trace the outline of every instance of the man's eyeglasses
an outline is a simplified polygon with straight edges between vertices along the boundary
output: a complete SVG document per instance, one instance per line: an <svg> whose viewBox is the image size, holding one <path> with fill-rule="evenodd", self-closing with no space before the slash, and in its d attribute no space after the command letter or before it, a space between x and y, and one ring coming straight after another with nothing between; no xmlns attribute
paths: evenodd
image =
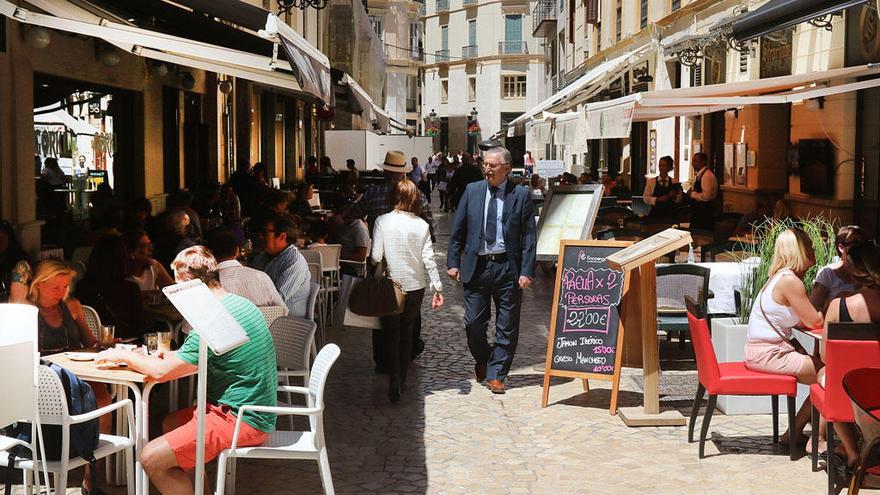
<svg viewBox="0 0 880 495"><path fill-rule="evenodd" d="M483 162L483 165L488 168L492 168L495 169L500 168L506 165L507 164L502 163L488 162Z"/></svg>

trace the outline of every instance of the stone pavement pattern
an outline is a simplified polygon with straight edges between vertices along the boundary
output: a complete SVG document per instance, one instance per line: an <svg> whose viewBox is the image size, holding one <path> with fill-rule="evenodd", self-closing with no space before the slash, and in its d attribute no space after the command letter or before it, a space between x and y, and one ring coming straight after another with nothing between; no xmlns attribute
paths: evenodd
<svg viewBox="0 0 880 495"><path fill-rule="evenodd" d="M543 273L524 297L520 340L507 395L495 396L473 379L473 362L467 350L462 324L463 309L458 287L444 276L446 304L442 310L432 311L427 297L423 311L423 337L427 342L425 351L410 370L409 388L398 405L387 402L387 378L373 373L370 332L357 329L334 333L330 338L344 349L327 382L325 423L331 468L337 493L526 494L574 493L591 494L819 494L825 492L825 472L811 473L808 457L791 463L785 450L771 446L772 425L770 415L727 417L717 412L712 422L706 460L697 459L697 446L686 442L686 428L629 428L608 413L610 382L591 382L591 391L585 395L579 380L554 379L548 408L540 409L542 374L533 367L544 363L552 286L551 276ZM316 463L308 461L245 461L238 462L237 491L242 494L311 494L322 493ZM620 406L633 406L642 402L634 377L642 370L625 369L621 381ZM436 248L438 265L444 266L449 217L435 213L440 229ZM686 401L675 405L688 409ZM779 424L787 425L784 414Z"/></svg>

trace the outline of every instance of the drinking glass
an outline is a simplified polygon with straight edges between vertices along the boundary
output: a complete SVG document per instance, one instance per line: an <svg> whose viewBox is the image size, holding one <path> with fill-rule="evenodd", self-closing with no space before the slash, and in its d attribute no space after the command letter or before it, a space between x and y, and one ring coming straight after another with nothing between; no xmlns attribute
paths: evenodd
<svg viewBox="0 0 880 495"><path fill-rule="evenodd" d="M162 332L157 332L157 350L160 352L170 352L171 350L172 333L169 331Z"/></svg>
<svg viewBox="0 0 880 495"><path fill-rule="evenodd" d="M101 328L101 345L104 347L112 347L115 342L115 325L103 325Z"/></svg>
<svg viewBox="0 0 880 495"><path fill-rule="evenodd" d="M147 350L147 354L151 355L156 353L158 349L158 333L147 333L145 336Z"/></svg>

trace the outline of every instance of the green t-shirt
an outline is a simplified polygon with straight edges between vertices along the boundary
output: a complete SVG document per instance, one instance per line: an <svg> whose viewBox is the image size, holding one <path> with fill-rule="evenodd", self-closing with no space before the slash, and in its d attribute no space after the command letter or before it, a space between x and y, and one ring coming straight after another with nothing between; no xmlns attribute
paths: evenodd
<svg viewBox="0 0 880 495"><path fill-rule="evenodd" d="M207 401L216 404L224 404L230 406L237 415L239 406L246 405L277 406L278 379L274 343L263 315L259 309L248 300L233 294L228 294L221 299L221 303L244 329L249 338L248 342L239 347L219 356L208 350L207 385ZM198 366L199 344L199 337L195 329L190 332L177 354L183 361ZM249 411L244 414L243 421L256 429L266 432L274 430L275 424L275 414Z"/></svg>

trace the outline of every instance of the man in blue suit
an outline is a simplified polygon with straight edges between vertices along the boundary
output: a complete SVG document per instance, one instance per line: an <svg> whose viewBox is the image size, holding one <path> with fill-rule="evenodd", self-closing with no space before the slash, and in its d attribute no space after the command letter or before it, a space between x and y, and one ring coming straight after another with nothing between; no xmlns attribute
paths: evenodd
<svg viewBox="0 0 880 495"><path fill-rule="evenodd" d="M465 324L469 349L475 360L475 376L478 382L488 378L487 384L493 393L501 394L505 393L504 382L510 370L518 339L522 290L531 284L535 266L536 238L533 204L528 188L521 185L514 186L508 177L511 170L511 154L506 148L496 147L485 152L483 171L486 179L468 185L459 203L453 225L448 248L447 264L449 277L464 284ZM496 327L494 345L490 347L486 339L492 299L496 307Z"/></svg>

